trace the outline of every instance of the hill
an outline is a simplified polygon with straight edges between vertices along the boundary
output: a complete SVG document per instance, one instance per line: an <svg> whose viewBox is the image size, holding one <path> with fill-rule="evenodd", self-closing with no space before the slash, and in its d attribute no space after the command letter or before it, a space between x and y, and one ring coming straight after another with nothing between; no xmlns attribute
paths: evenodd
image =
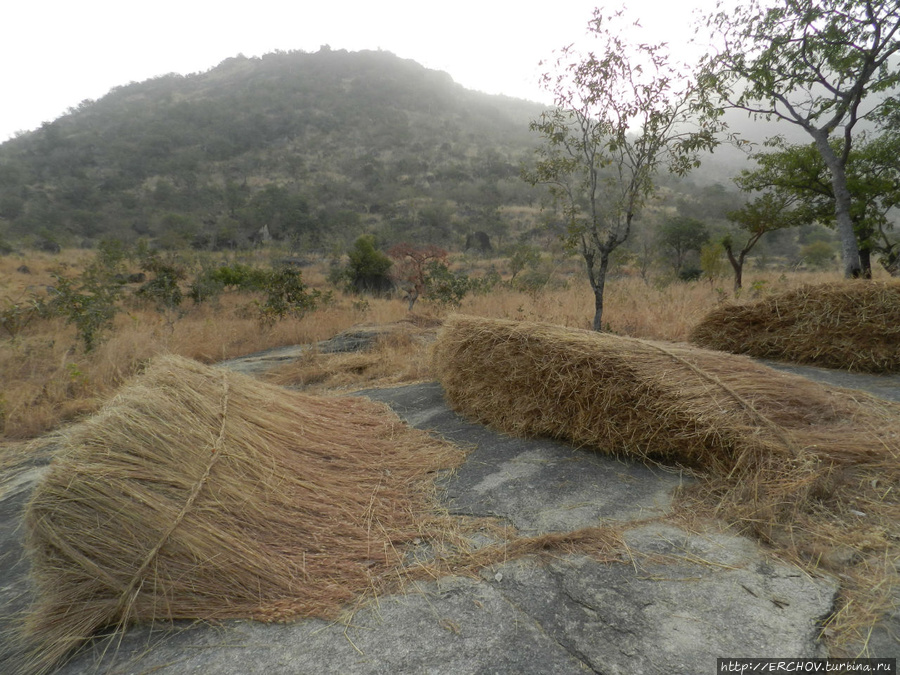
<svg viewBox="0 0 900 675"><path fill-rule="evenodd" d="M276 52L259 58L233 57L204 73L165 76L116 88L98 101L85 101L62 118L0 145L0 240L81 246L110 235L127 241L149 236L163 246L213 248L241 246L265 225L273 236L304 246L324 246L336 238L343 242L366 230L376 229L386 241L418 238L449 245L469 232L480 229L496 236L527 224L513 222L499 207L533 205L537 194L518 178L520 164L531 156L537 139L527 124L542 112L539 104L467 91L445 74L383 51L345 52L323 48L316 53Z"/></svg>

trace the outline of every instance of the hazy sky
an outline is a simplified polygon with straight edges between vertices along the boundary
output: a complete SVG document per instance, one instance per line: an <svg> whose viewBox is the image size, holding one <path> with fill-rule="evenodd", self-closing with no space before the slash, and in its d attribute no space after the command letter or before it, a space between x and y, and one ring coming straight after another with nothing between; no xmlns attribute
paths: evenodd
<svg viewBox="0 0 900 675"><path fill-rule="evenodd" d="M543 101L538 84L538 61L552 57L553 51L582 37L597 1L591 0L556 0L528 3L518 0L324 0L260 0L238 3L208 0L157 0L148 4L121 0L10 0L0 10L4 36L0 43L0 143L20 130L30 130L56 118L85 99L98 99L116 86L173 72L184 74L207 70L234 55L257 56L279 49L314 51L326 43L333 49L382 49L450 74L455 81L468 88ZM693 7L712 8L714 0L627 0L629 16L639 18L650 36L676 44L690 37ZM621 8L622 0L606 5Z"/></svg>

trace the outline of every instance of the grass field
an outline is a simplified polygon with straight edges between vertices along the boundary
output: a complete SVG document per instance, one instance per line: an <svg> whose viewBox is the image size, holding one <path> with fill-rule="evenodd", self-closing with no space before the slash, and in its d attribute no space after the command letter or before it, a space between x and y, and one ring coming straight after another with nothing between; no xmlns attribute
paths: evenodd
<svg viewBox="0 0 900 675"><path fill-rule="evenodd" d="M94 350L87 353L79 342L75 328L59 318L34 319L13 338L0 333L0 440L28 439L93 411L152 356L170 353L209 363L280 346L318 342L358 324L396 323L409 315L404 299L362 298L337 291L327 281L326 261L303 269L303 280L311 287L332 292L332 302L300 319L285 319L268 328L260 325L252 310L255 297L246 293L225 293L216 302L196 305L187 299L177 311L162 312L131 302L115 319L114 326ZM729 295L730 279L684 283L624 275L613 276L608 283L604 319L608 331L633 337L683 341L699 319ZM452 310L485 317L543 321L569 327L589 328L593 313L593 296L576 259L557 264L547 285L523 291L501 282L490 293L466 296L459 308L441 306L424 299L414 307L416 316L438 321ZM91 252L69 250L60 255L4 256L0 260L0 311L54 284L53 269L74 275L91 260ZM380 372L392 381L428 377L421 342L395 341L380 346ZM751 298L767 292L787 290L800 284L840 279L838 272L811 273L759 270L748 273L742 298ZM475 278L491 267L508 279L507 260L463 259L454 262ZM340 359L330 359L343 387L352 386L352 370L342 367ZM319 371L330 366L327 360L314 364ZM362 380L379 379L368 372ZM326 372L318 380L329 381Z"/></svg>

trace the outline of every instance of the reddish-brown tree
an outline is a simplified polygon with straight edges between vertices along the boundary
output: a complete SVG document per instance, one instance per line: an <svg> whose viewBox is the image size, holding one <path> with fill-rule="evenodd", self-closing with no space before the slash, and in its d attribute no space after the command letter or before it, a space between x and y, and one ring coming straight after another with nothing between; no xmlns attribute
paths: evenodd
<svg viewBox="0 0 900 675"><path fill-rule="evenodd" d="M446 250L434 245L415 246L408 243L401 243L392 247L387 253L395 262L393 274L401 288L406 292L409 303L408 310L412 311L414 305L417 300L425 291L427 273L429 264L433 262L445 263L448 254Z"/></svg>

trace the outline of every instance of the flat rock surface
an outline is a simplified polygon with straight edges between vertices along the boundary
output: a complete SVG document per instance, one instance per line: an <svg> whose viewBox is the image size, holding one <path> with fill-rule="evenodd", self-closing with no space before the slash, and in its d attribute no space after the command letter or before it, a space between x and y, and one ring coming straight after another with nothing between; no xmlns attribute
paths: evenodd
<svg viewBox="0 0 900 675"><path fill-rule="evenodd" d="M439 384L429 383L362 392L388 404L412 426L425 428L471 450L465 465L441 480L442 498L452 514L502 517L525 534L571 531L611 522L623 525L630 555L607 563L580 554L541 560L528 556L483 569L480 578L449 577L410 586L405 593L381 598L357 612L348 624L309 620L280 625L238 621L134 627L110 642L98 638L58 671L65 673L216 673L221 675L323 673L520 673L526 675L552 673L713 673L716 657L813 657L826 655L817 638L819 626L833 609L837 583L829 577L812 578L766 557L755 543L742 537L693 533L646 519L665 514L682 476L547 440L515 439L462 419L447 407ZM27 600L26 566L21 559L21 508L42 467L33 465L0 485L0 634L17 623L14 613ZM875 655L886 657L900 654L896 616L873 631ZM9 672L18 659L5 640L0 646L0 672Z"/></svg>
<svg viewBox="0 0 900 675"><path fill-rule="evenodd" d="M885 399L900 402L900 373L882 374L855 373L846 371L829 369L810 366L801 366L768 360L760 361L771 368L800 375L825 384L854 389L859 389Z"/></svg>
<svg viewBox="0 0 900 675"><path fill-rule="evenodd" d="M393 389L369 390L358 393L388 404L412 426L430 430L446 439L471 450L466 463L442 484L449 511L459 515L503 517L517 527L522 535L571 531L600 524L604 521L630 521L662 515L671 503L673 490L684 480L679 474L576 449L567 444L547 440L514 438L466 421L446 406L440 384L430 383Z"/></svg>
<svg viewBox="0 0 900 675"><path fill-rule="evenodd" d="M628 675L636 673L665 673L689 675L715 672L716 658L787 654L797 657L825 657L825 649L816 644L817 622L831 612L835 587L828 579L811 580L790 567L773 564L749 551L741 540L708 540L667 527L656 526L629 532L635 554L646 546L652 551L665 541L667 554L655 562L640 558L634 566L601 564L583 556L570 556L539 567L526 559L510 561L485 575L510 601L540 623L544 630L594 671L606 675ZM714 562L720 555L729 561L725 564Z"/></svg>

